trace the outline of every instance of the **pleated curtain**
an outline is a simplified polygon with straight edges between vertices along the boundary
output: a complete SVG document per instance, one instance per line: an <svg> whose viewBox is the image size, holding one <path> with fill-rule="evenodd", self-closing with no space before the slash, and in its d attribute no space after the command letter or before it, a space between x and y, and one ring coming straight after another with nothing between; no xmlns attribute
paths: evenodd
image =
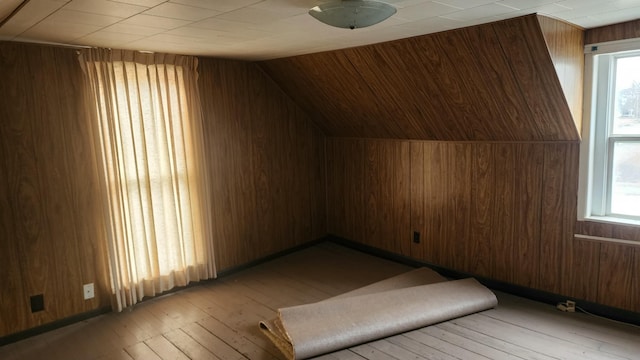
<svg viewBox="0 0 640 360"><path fill-rule="evenodd" d="M108 223L108 253L114 310L119 311L136 303L146 296L152 296L175 287L216 276L210 216L210 206L204 146L202 117L197 86L197 57L155 54L105 49L87 49L80 53L80 62L95 100L96 114L94 130L94 141L102 170L104 208Z"/></svg>

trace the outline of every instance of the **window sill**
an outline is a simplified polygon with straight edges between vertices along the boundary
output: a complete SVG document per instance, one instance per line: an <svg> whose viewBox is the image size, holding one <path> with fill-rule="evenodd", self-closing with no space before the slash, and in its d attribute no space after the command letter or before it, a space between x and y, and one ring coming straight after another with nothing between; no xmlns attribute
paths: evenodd
<svg viewBox="0 0 640 360"><path fill-rule="evenodd" d="M624 245L629 246L640 247L640 240L628 240L622 239L588 235L584 234L574 234L574 238L577 239L602 243L611 243ZM587 221L601 223L606 224L628 226L640 227L640 221L636 220L621 218L597 216L591 216L589 217L585 217L577 220L582 221Z"/></svg>
<svg viewBox="0 0 640 360"><path fill-rule="evenodd" d="M640 226L640 220L629 219L625 218L620 218L608 216L589 216L578 220L585 221L589 221L608 224L617 225L623 225Z"/></svg>

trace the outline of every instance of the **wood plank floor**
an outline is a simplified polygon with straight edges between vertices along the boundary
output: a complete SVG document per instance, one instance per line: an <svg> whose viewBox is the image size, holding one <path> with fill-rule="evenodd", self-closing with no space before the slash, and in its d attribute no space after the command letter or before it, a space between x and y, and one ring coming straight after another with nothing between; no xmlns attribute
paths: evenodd
<svg viewBox="0 0 640 360"><path fill-rule="evenodd" d="M132 311L107 314L0 348L0 359L281 359L281 354L258 332L258 320L272 318L277 308L321 300L406 271L409 267L371 256L330 243L323 243L218 280L138 304ZM640 359L640 329L578 313L562 313L549 306L498 292L499 304L498 308L322 356L317 359L335 360L440 359Z"/></svg>

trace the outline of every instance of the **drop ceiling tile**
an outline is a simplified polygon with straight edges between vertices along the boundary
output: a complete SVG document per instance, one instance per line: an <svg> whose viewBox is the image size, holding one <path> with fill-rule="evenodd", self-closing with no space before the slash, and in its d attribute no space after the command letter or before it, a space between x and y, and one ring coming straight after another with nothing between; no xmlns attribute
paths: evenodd
<svg viewBox="0 0 640 360"><path fill-rule="evenodd" d="M579 8L555 13L556 16L562 16L562 17L570 20L574 18L589 16L593 16L598 17L605 13L614 12L619 9L612 3L600 3L598 4L594 4ZM619 15L625 15L629 13L628 10L626 14L623 13Z"/></svg>
<svg viewBox="0 0 640 360"><path fill-rule="evenodd" d="M193 49L194 47L187 44L170 43L160 40L150 40L147 38L131 42L121 48L126 49L141 51L146 51L159 53L183 54L188 55L195 55L196 53Z"/></svg>
<svg viewBox="0 0 640 360"><path fill-rule="evenodd" d="M64 9L81 11L85 12L126 18L132 16L148 9L148 7L134 5L106 0L74 0L68 2Z"/></svg>
<svg viewBox="0 0 640 360"><path fill-rule="evenodd" d="M592 16L585 16L587 17L583 17L572 19L571 23L575 24L582 27L587 28L595 27L599 26L602 22L602 20Z"/></svg>
<svg viewBox="0 0 640 360"><path fill-rule="evenodd" d="M283 17L289 17L297 15L304 14L308 13L309 9L316 5L315 1L306 2L304 1L299 1L295 2L287 0L265 0L250 7L257 9L262 9L278 13Z"/></svg>
<svg viewBox="0 0 640 360"><path fill-rule="evenodd" d="M482 19L482 18L514 12L516 9L502 5L496 4L495 3L491 4L483 5L473 8L459 11L445 15L440 17L461 21L470 21L476 19Z"/></svg>
<svg viewBox="0 0 640 360"><path fill-rule="evenodd" d="M220 14L220 12L208 9L172 3L164 3L144 12L144 14L169 18L193 21L197 21Z"/></svg>
<svg viewBox="0 0 640 360"><path fill-rule="evenodd" d="M27 5L0 29L0 39L46 41L114 47L153 51L233 57L244 59L262 59L356 46L452 29L536 12L556 17L588 28L633 19L640 17L640 0L393 0L383 0L397 7L398 13L386 21L368 28L353 30L334 28L318 22L307 14L308 9L324 0L30 0Z"/></svg>
<svg viewBox="0 0 640 360"><path fill-rule="evenodd" d="M151 27L132 24L120 22L112 25L103 29L105 31L114 33L118 33L135 35L148 36L157 34L165 31L166 30L161 28L155 27Z"/></svg>
<svg viewBox="0 0 640 360"><path fill-rule="evenodd" d="M535 12L545 15L552 15L556 13L561 12L568 10L568 8L557 4L555 3L552 3L548 4L537 6L532 7L527 10L531 10L532 13Z"/></svg>
<svg viewBox="0 0 640 360"><path fill-rule="evenodd" d="M610 2L613 0L564 0L560 1L556 1L556 4L562 6L572 9L578 9L586 7L590 7L596 5L602 5Z"/></svg>
<svg viewBox="0 0 640 360"><path fill-rule="evenodd" d="M64 0L31 0L16 14L6 23L0 28L0 35L10 37L17 36L39 22L53 12L59 9L65 5L68 2Z"/></svg>
<svg viewBox="0 0 640 360"><path fill-rule="evenodd" d="M435 17L452 13L460 10L461 9L451 6L429 1L420 4L409 6L403 8L399 8L395 16L396 16L412 21Z"/></svg>
<svg viewBox="0 0 640 360"><path fill-rule="evenodd" d="M104 47L119 48L128 43L134 41L139 40L144 38L146 36L140 35L118 33L103 31L98 31L80 38L76 41L100 47Z"/></svg>
<svg viewBox="0 0 640 360"><path fill-rule="evenodd" d="M19 36L27 39L29 38L43 39L47 41L53 41L63 43L71 43L76 39L87 35L100 29L101 27L97 25L63 22L62 22L47 19L30 28Z"/></svg>
<svg viewBox="0 0 640 360"><path fill-rule="evenodd" d="M558 0L503 0L496 3L504 5L514 8L519 9L529 9L534 7L539 6L545 5L558 2Z"/></svg>
<svg viewBox="0 0 640 360"><path fill-rule="evenodd" d="M164 32L166 34L196 38L207 40L215 38L234 39L237 41L265 38L268 34L264 32L254 31L237 32L237 31L232 32L220 30L199 28L187 26Z"/></svg>
<svg viewBox="0 0 640 360"><path fill-rule="evenodd" d="M193 41L197 41L201 39L191 37L174 35L166 33L159 34L153 35L144 39L146 40L144 41L161 42L175 44L182 44L180 45L188 44Z"/></svg>
<svg viewBox="0 0 640 360"><path fill-rule="evenodd" d="M268 23L273 22L282 18L282 17L279 13L268 10L256 8L249 6L222 14L216 17L220 19L241 22L255 24L264 24Z"/></svg>
<svg viewBox="0 0 640 360"><path fill-rule="evenodd" d="M415 34L414 31L418 31L422 34L426 34L434 32L452 29L456 28L460 25L460 21L450 19L441 17L436 17L434 18L429 18L421 20L409 22L409 23L398 25L392 28L407 29L408 32Z"/></svg>
<svg viewBox="0 0 640 360"><path fill-rule="evenodd" d="M391 1L385 1L385 2L390 4L397 8L401 8L411 6L432 2L433 1L425 0L395 0ZM447 5L450 6L452 5Z"/></svg>
<svg viewBox="0 0 640 360"><path fill-rule="evenodd" d="M222 12L227 12L238 9L255 4L259 3L263 0L214 0L216 1L208 0L169 0L173 3L188 5L196 7L205 8Z"/></svg>
<svg viewBox="0 0 640 360"><path fill-rule="evenodd" d="M24 0L5 0L1 2L0 3L0 22L10 15L16 8L20 6L23 1Z"/></svg>
<svg viewBox="0 0 640 360"><path fill-rule="evenodd" d="M111 0L111 1L133 5L142 6L148 8L150 8L156 6L160 4L169 1L167 0Z"/></svg>
<svg viewBox="0 0 640 360"><path fill-rule="evenodd" d="M215 18L211 18L198 22L190 24L189 27L199 28L213 30L228 32L237 34L238 36L254 38L255 37L269 35L279 31L279 29L273 26L265 27L266 26L220 19L216 16Z"/></svg>
<svg viewBox="0 0 640 360"><path fill-rule="evenodd" d="M465 9L475 8L479 6L490 4L496 2L496 0L437 0L436 2L455 7Z"/></svg>
<svg viewBox="0 0 640 360"><path fill-rule="evenodd" d="M602 22L598 26L609 24L615 22L635 20L640 18L640 6L637 7L620 9L612 11L606 12L592 16L595 18L600 20Z"/></svg>
<svg viewBox="0 0 640 360"><path fill-rule="evenodd" d="M191 23L190 21L154 16L151 15L139 14L122 21L121 24L125 24L142 26L147 27L158 28L168 30L176 28L181 26L185 26Z"/></svg>
<svg viewBox="0 0 640 360"><path fill-rule="evenodd" d="M89 13L72 10L63 9L57 11L47 18L47 21L52 21L59 22L83 24L94 25L102 27L108 26L114 24L123 19L123 18L111 16Z"/></svg>

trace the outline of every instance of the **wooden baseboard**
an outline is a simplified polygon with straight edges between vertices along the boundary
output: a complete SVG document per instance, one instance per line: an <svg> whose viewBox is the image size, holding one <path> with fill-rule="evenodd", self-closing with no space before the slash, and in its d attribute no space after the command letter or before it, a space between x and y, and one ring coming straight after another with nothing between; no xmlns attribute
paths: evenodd
<svg viewBox="0 0 640 360"><path fill-rule="evenodd" d="M93 317L107 313L112 311L111 307L105 307L88 312L79 314L19 332L0 337L0 346L5 345L19 341L50 331L79 322L87 320ZM218 278L227 276L249 268L289 254L315 245L328 240L328 237L324 237L297 246L250 262L246 264L223 270L218 273ZM175 288L164 292L154 297L144 297L138 304L170 294L187 288L204 284L211 281L215 281L217 279L211 279L191 283L185 286Z"/></svg>
<svg viewBox="0 0 640 360"><path fill-rule="evenodd" d="M79 322L84 321L99 315L107 313L111 311L111 307L103 307L87 312L75 315L32 328L5 336L0 337L0 346L2 346L19 341L50 331L66 326Z"/></svg>
<svg viewBox="0 0 640 360"><path fill-rule="evenodd" d="M579 299L570 298L560 295L480 277L446 268L375 248L333 235L328 235L322 238L258 259L242 265L220 271L218 277L224 277L312 246L328 241L372 255L415 267L425 266L433 269L446 277L457 279L469 277L474 277L484 285L494 290L512 294L533 300L554 305L567 300L574 300L583 309L592 314L623 322L640 326L640 313L633 312ZM111 311L111 307L106 307L73 316L2 337L0 337L0 346L6 345L15 342L85 320ZM208 281L216 281L212 279L190 284L185 287L197 286ZM163 295L186 288L180 287L165 293Z"/></svg>
<svg viewBox="0 0 640 360"><path fill-rule="evenodd" d="M313 246L326 241L330 241L333 237L328 235L321 238L307 242L285 250L251 261L245 264L222 270L217 272L218 278L227 276L247 269L261 264L284 256Z"/></svg>
<svg viewBox="0 0 640 360"><path fill-rule="evenodd" d="M569 300L573 300L582 309L590 314L607 318L613 320L640 326L640 313L625 310L596 303L582 299L574 298L508 283L487 278L480 277L470 274L446 268L376 248L333 235L326 236L326 240L369 254L415 267L428 267L438 272L445 277L456 279L471 277L475 278L484 285L491 289L515 295L536 301L553 305Z"/></svg>

